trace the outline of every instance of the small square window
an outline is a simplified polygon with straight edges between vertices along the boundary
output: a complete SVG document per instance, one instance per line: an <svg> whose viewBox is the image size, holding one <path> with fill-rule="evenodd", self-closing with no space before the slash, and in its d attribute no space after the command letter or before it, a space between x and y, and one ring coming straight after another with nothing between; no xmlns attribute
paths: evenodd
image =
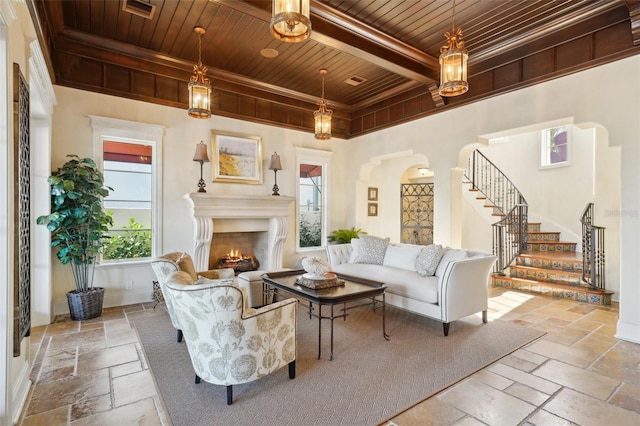
<svg viewBox="0 0 640 426"><path fill-rule="evenodd" d="M568 126L559 126L556 127L545 129L541 131L540 155L540 165L542 168L563 166L568 164L569 156L569 130Z"/></svg>

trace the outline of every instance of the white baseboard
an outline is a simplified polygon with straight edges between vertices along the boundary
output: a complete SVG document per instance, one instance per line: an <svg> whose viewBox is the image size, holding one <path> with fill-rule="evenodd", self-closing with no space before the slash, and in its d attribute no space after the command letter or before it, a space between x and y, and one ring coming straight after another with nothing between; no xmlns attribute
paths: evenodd
<svg viewBox="0 0 640 426"><path fill-rule="evenodd" d="M621 321L618 321L617 326L617 332L615 336L616 338L639 344L640 344L640 325Z"/></svg>
<svg viewBox="0 0 640 426"><path fill-rule="evenodd" d="M128 290L112 289L106 288L103 303L103 308L151 302L152 288L141 290ZM60 315L69 313L68 303L65 295L65 298L56 300L54 304L54 315Z"/></svg>
<svg viewBox="0 0 640 426"><path fill-rule="evenodd" d="M12 412L12 424L17 424L20 419L23 409L24 409L32 382L29 379L29 370L30 372L29 364L25 362L21 370L17 379L16 384L12 392L11 406Z"/></svg>

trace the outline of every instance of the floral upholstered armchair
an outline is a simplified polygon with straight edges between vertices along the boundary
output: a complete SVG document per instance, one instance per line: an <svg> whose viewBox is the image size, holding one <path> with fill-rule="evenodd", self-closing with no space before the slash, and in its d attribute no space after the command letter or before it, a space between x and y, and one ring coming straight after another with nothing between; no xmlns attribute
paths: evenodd
<svg viewBox="0 0 640 426"><path fill-rule="evenodd" d="M163 255L153 260L151 264L159 283L163 296L166 294L165 288L165 284L168 277L172 272L179 271L187 272L188 276L183 276L183 284L195 284L208 279L235 279L234 271L230 268L217 269L206 271L196 272L192 258L187 253L179 252L172 252ZM172 304L165 299L166 307L173 325L177 332L177 342L182 342L182 332L174 312Z"/></svg>
<svg viewBox="0 0 640 426"><path fill-rule="evenodd" d="M250 382L266 376L288 364L289 379L295 378L296 342L296 299L291 298L256 309L249 308L246 290L237 286L220 284L182 285L177 282L181 272L176 272L167 277L165 297L172 304L182 329L195 373L195 383L200 383L201 379L213 384L226 386L228 406L233 402L232 385Z"/></svg>

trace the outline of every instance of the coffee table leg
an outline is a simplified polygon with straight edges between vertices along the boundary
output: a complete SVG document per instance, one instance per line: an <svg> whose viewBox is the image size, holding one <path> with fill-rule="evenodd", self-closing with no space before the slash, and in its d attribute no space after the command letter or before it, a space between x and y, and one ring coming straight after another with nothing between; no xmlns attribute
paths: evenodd
<svg viewBox="0 0 640 426"><path fill-rule="evenodd" d="M331 314L330 319L331 323L330 334L330 356L329 361L333 360L333 350L334 330L333 326L334 320L334 306L335 305L331 304Z"/></svg>
<svg viewBox="0 0 640 426"><path fill-rule="evenodd" d="M322 317L321 313L322 309L322 305L318 303L318 311L319 309L318 318L318 356L317 360L321 358L321 323Z"/></svg>
<svg viewBox="0 0 640 426"><path fill-rule="evenodd" d="M388 342L390 339L386 332L386 320L385 322L386 317L385 313L386 311L385 306L386 308L386 300L384 292L382 295L382 318L383 336Z"/></svg>

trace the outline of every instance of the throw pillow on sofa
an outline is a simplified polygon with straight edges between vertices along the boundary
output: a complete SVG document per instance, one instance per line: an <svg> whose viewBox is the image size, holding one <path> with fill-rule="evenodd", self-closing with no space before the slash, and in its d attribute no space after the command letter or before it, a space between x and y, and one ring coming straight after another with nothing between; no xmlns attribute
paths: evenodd
<svg viewBox="0 0 640 426"><path fill-rule="evenodd" d="M361 263L382 265L383 263L387 245L389 244L390 238L383 238L367 235L360 235L356 243L356 239L352 240L353 252L351 259L351 263Z"/></svg>
<svg viewBox="0 0 640 426"><path fill-rule="evenodd" d="M429 276L434 276L438 266L444 253L444 248L440 245L431 244L423 248L422 249L416 261L416 270L418 274L424 277Z"/></svg>
<svg viewBox="0 0 640 426"><path fill-rule="evenodd" d="M392 243L387 246L384 258L382 265L411 271L416 271L416 262L419 254L423 247L417 245L397 243Z"/></svg>
<svg viewBox="0 0 640 426"><path fill-rule="evenodd" d="M448 264L451 261L459 260L467 258L467 253L465 250L453 249L446 249L437 267L435 275L439 276L443 275Z"/></svg>

